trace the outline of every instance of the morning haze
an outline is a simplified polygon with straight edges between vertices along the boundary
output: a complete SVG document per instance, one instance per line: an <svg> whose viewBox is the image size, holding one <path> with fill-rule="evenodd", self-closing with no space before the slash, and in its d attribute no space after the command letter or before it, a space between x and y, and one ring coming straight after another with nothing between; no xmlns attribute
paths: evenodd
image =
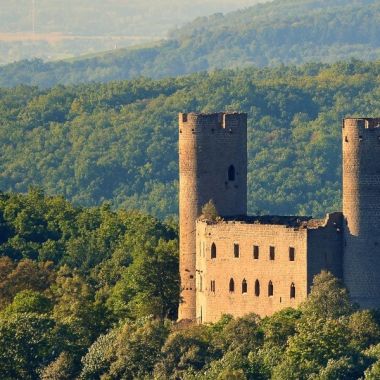
<svg viewBox="0 0 380 380"><path fill-rule="evenodd" d="M142 0L81 0L77 1L71 0L64 1L50 0L23 0L17 1L0 0L0 64L27 58L42 58L46 60L51 60L70 57L139 44L147 44L166 37L168 31L198 17L212 14L218 12L226 12L261 2L263 0L178 0L160 0L156 1Z"/></svg>

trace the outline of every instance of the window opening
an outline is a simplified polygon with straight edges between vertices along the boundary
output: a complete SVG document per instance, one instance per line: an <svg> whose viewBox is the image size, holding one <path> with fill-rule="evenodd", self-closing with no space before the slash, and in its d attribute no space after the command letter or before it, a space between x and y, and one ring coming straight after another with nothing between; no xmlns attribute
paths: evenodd
<svg viewBox="0 0 380 380"><path fill-rule="evenodd" d="M216 247L215 243L212 243L211 248L211 259L217 258L216 257Z"/></svg>
<svg viewBox="0 0 380 380"><path fill-rule="evenodd" d="M235 288L234 283L234 281L231 277L229 284L229 290L230 292L234 292Z"/></svg>
<svg viewBox="0 0 380 380"><path fill-rule="evenodd" d="M294 247L290 247L289 250L289 260L291 261L295 261L295 249Z"/></svg>
<svg viewBox="0 0 380 380"><path fill-rule="evenodd" d="M245 279L243 279L242 284L242 291L243 295L245 292L246 294L248 290L247 281Z"/></svg>
<svg viewBox="0 0 380 380"><path fill-rule="evenodd" d="M235 169L233 165L231 165L228 169L228 180L231 181L235 181Z"/></svg>
<svg viewBox="0 0 380 380"><path fill-rule="evenodd" d="M215 280L212 280L210 285L211 291L211 292L215 293L215 288L216 290L215 284Z"/></svg>
<svg viewBox="0 0 380 380"><path fill-rule="evenodd" d="M268 288L268 295L269 297L273 296L274 292L273 284L272 281L269 281Z"/></svg>
<svg viewBox="0 0 380 380"><path fill-rule="evenodd" d="M259 246L255 245L253 247L253 258L256 260L260 259L259 258Z"/></svg>
<svg viewBox="0 0 380 380"><path fill-rule="evenodd" d="M260 294L260 285L259 280L256 280L255 283L255 296L257 296L257 298Z"/></svg>
<svg viewBox="0 0 380 380"><path fill-rule="evenodd" d="M234 246L234 256L235 258L239 258L240 254L240 249L239 244L235 243Z"/></svg>
<svg viewBox="0 0 380 380"><path fill-rule="evenodd" d="M293 283L292 282L290 289L290 298L295 298L296 294L295 284Z"/></svg>
<svg viewBox="0 0 380 380"><path fill-rule="evenodd" d="M275 248L274 246L270 246L270 260L275 260Z"/></svg>

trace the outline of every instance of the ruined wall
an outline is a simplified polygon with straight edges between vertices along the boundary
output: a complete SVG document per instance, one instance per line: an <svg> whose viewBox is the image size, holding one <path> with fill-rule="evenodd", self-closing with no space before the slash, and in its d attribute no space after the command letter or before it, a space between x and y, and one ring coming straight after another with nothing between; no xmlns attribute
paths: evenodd
<svg viewBox="0 0 380 380"><path fill-rule="evenodd" d="M182 302L179 311L179 319L195 319L196 311L195 276L196 254L196 246L195 223L203 205L212 198L220 215L246 215L247 204L247 115L235 113L200 114L191 113L179 115L179 167L180 171L179 188L180 248L180 262L181 292Z"/></svg>
<svg viewBox="0 0 380 380"><path fill-rule="evenodd" d="M345 220L344 225L344 249L343 272L344 281L353 300L363 307L380 307L380 158L380 119L361 118L357 119L351 118L344 120L342 133L343 155L343 212Z"/></svg>
<svg viewBox="0 0 380 380"><path fill-rule="evenodd" d="M269 315L285 307L295 307L307 297L307 229L290 227L279 225L250 224L242 222L221 222L213 225L198 220L197 228L197 322L215 322L225 313L241 316L250 312L254 312L262 316ZM235 281L235 291L230 293L229 284L231 277ZM255 295L255 283L258 279L260 284L260 296ZM239 245L239 258L234 257L234 243ZM216 258L211 258L211 249L213 242L216 247ZM259 258L255 259L253 253L255 245L259 247ZM291 298L290 289L293 282L295 286L295 298ZM273 285L273 295L268 294L268 285L271 280ZM294 261L290 261L289 248L294 248ZM270 249L271 245L275 250L274 260L270 260ZM244 278L247 283L247 292L243 293L242 285ZM215 291L212 291L211 281L214 281Z"/></svg>
<svg viewBox="0 0 380 380"><path fill-rule="evenodd" d="M341 212L335 212L337 213L328 214L322 223L318 223L314 226L310 225L308 228L308 241L307 245L308 249L308 261L307 265L308 279L308 290L310 290L314 276L324 270L328 270L337 277L343 279L343 273L342 263L343 257L343 216Z"/></svg>

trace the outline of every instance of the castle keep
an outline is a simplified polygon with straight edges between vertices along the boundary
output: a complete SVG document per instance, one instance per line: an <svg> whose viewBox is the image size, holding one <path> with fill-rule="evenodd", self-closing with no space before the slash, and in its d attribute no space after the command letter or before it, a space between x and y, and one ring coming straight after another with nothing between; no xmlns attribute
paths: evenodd
<svg viewBox="0 0 380 380"><path fill-rule="evenodd" d="M187 319L202 322L215 322L225 313L240 316L253 311L262 316L269 315L285 307L296 306L306 298L314 276L322 270L328 270L344 280L353 300L363 307L380 307L380 119L344 119L342 131L343 155L343 212L334 212L319 220L301 216L247 216L247 115L238 113L222 113L210 114L180 113L179 118L179 156L180 178L179 202L180 220L180 266L182 303L179 312L179 319ZM213 201L222 219L217 221L200 218L202 208L209 200Z"/></svg>

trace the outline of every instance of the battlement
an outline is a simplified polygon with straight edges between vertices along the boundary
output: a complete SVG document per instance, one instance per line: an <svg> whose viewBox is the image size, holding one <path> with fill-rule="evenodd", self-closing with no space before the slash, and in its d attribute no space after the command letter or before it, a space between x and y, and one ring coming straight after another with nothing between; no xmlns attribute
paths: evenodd
<svg viewBox="0 0 380 380"><path fill-rule="evenodd" d="M359 128L365 130L369 130L380 129L380 118L345 118L343 121L343 129L345 129L345 127L350 127Z"/></svg>
<svg viewBox="0 0 380 380"><path fill-rule="evenodd" d="M209 114L203 113L196 113L192 112L190 113L179 113L179 123L180 131L182 127L183 128L190 128L199 130L204 129L217 130L222 130L231 132L234 129L242 127L245 129L247 121L247 114L245 113L232 112L210 113Z"/></svg>

